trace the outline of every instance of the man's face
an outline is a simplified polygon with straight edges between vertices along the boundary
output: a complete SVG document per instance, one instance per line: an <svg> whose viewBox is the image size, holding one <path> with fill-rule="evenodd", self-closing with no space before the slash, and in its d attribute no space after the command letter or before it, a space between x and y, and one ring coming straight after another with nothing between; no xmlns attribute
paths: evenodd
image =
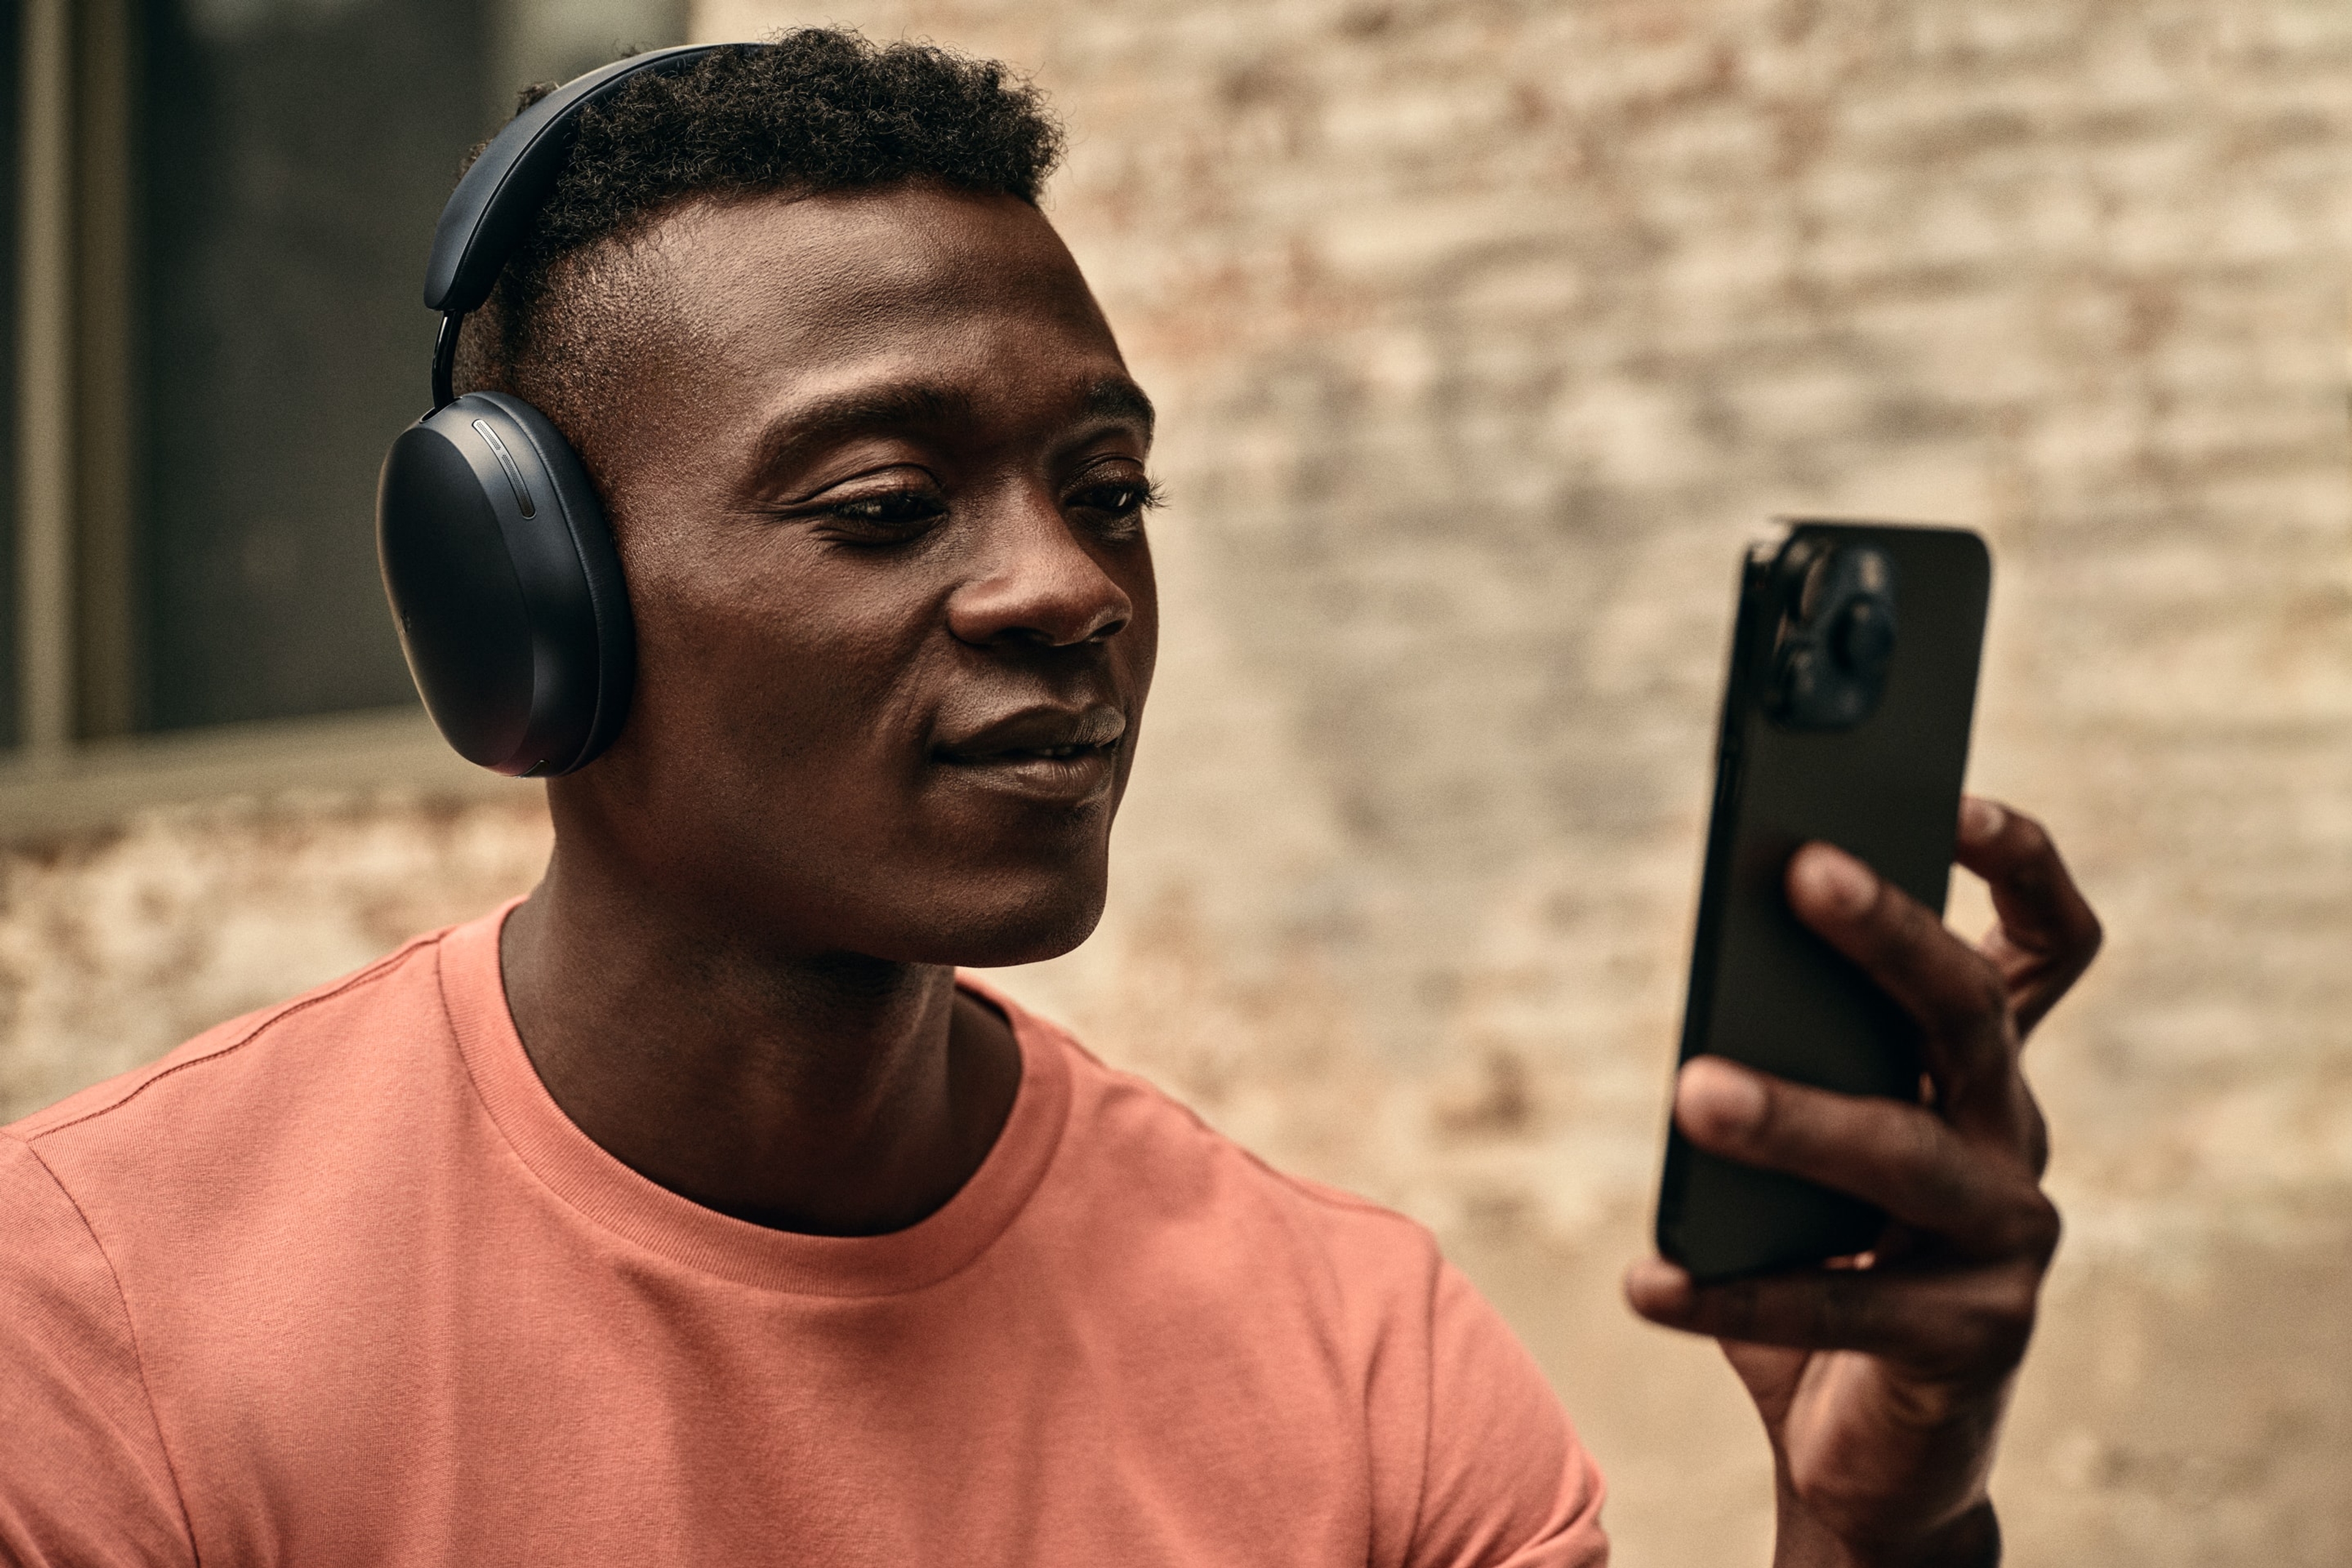
<svg viewBox="0 0 2352 1568"><path fill-rule="evenodd" d="M554 787L559 826L623 859L623 874L687 898L776 951L988 965L1066 952L1092 930L1105 900L1108 831L1131 762L1156 649L1156 593L1142 520L1151 416L1075 264L1044 217L1026 203L913 184L877 192L692 205L667 219L628 270L646 279L658 347L629 351L639 381L593 421L584 450L609 502L637 629L640 668L627 728L606 757Z"/></svg>

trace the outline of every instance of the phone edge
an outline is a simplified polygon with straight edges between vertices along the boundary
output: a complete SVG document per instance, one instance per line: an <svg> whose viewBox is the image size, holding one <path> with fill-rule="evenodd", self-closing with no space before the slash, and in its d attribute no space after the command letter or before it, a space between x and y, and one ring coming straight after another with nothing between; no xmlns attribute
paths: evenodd
<svg viewBox="0 0 2352 1568"><path fill-rule="evenodd" d="M1748 708L1759 619L1769 602L1772 571L1787 538L1752 542L1741 566L1724 694L1718 715L1714 789L1711 794L1707 838L1702 859L1699 898L1690 950L1693 959L1706 951L1723 919L1743 752L1742 734ZM1679 1218L1689 1146L1674 1124L1670 1093L1665 1158L1654 1224L1654 1239L1661 1255L1678 1263L1686 1262L1675 1232ZM1695 961L1690 963L1675 1069L1689 1060L1711 1023L1715 975Z"/></svg>

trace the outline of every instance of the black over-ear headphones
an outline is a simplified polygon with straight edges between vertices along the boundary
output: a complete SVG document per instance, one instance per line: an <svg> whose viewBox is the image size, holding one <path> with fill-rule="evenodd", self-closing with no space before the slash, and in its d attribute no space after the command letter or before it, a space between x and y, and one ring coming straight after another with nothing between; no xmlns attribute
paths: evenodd
<svg viewBox="0 0 2352 1568"><path fill-rule="evenodd" d="M428 265L424 303L443 314L432 363L433 410L394 439L380 474L376 512L379 562L408 664L427 710L446 740L467 759L502 773L545 777L572 772L599 755L621 731L635 676L635 632L621 569L600 500L579 458L549 417L519 398L490 391L453 396L454 365L462 318L484 303L527 225L555 184L583 110L642 72L676 70L723 46L686 46L628 58L575 79L520 113L492 140L461 179L438 219Z"/></svg>

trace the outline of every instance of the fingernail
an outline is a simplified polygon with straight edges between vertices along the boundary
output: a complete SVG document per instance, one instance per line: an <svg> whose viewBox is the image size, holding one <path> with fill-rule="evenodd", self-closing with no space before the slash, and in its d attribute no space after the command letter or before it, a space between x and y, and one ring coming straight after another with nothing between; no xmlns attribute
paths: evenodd
<svg viewBox="0 0 2352 1568"><path fill-rule="evenodd" d="M1737 1132L1751 1129L1762 1121L1767 1110L1765 1089L1753 1076L1721 1060L1701 1058L1684 1068L1676 1097L1685 1119L1721 1132Z"/></svg>
<svg viewBox="0 0 2352 1568"><path fill-rule="evenodd" d="M1623 1279L1623 1289L1630 1305L1644 1315L1668 1316L1687 1309L1693 1294L1693 1282L1687 1271L1660 1258L1642 1259L1629 1268Z"/></svg>
<svg viewBox="0 0 2352 1568"><path fill-rule="evenodd" d="M1999 835L2006 820L2006 812L1992 801L1970 795L1963 798L1960 816L1960 837L1969 842L1978 844L1988 842Z"/></svg>
<svg viewBox="0 0 2352 1568"><path fill-rule="evenodd" d="M1807 885L1812 900L1826 905L1832 912L1849 916L1857 915L1868 907L1876 891L1876 879L1864 864L1846 853L1826 844L1813 844L1803 851L1796 869L1800 879Z"/></svg>

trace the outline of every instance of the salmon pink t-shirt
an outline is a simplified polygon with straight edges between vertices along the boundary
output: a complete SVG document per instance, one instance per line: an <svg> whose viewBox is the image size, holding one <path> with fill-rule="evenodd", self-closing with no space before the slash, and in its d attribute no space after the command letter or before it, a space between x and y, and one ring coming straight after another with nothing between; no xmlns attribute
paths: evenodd
<svg viewBox="0 0 2352 1568"><path fill-rule="evenodd" d="M0 1561L83 1568L173 1564L1022 1565L1025 1568L1599 1564L1600 1479L1530 1358L1415 1225L1363 1202L1273 1173L1143 1082L1103 1068L1063 1033L975 984L1011 1018L1024 1071L1008 1122L980 1170L940 1212L900 1233L858 1239L785 1234L711 1212L631 1172L572 1125L540 1084L509 1021L497 958L499 914L420 940L339 984L205 1033L149 1068L97 1087L0 1132Z"/></svg>

